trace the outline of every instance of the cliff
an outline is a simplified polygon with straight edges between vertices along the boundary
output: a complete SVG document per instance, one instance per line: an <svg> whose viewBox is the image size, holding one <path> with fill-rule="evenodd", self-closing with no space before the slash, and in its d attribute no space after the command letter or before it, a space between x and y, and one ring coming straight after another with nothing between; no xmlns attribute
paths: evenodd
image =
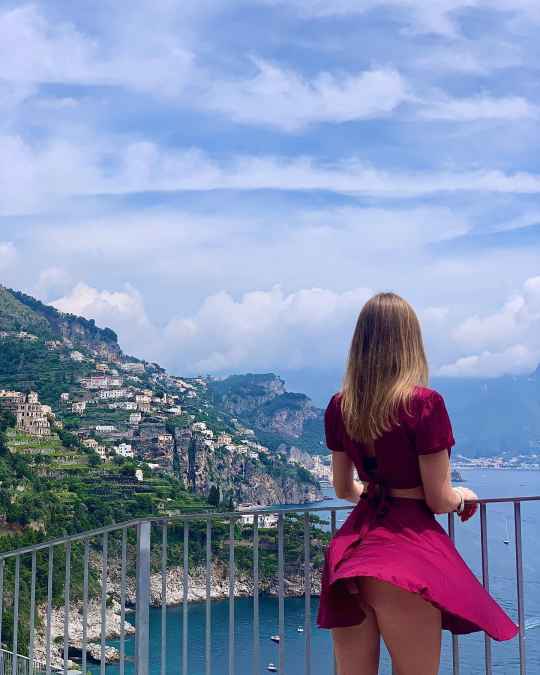
<svg viewBox="0 0 540 675"><path fill-rule="evenodd" d="M274 450L280 449L290 452L291 448L296 447L310 453L326 452L323 442L323 411L315 406L305 394L288 392L285 387L285 382L274 373L260 374L232 375L222 380L213 380L209 382L209 390L215 405L235 415L245 424L253 428L264 442Z"/></svg>
<svg viewBox="0 0 540 675"><path fill-rule="evenodd" d="M175 430L175 441L177 460L177 475L186 487L199 494L208 496L213 487L217 489L220 499L229 498L237 503L246 502L264 505L279 503L302 503L323 499L318 481L298 466L285 464L280 458L268 456L261 451L257 452L252 450L239 452L227 444L213 448L206 437L200 433L185 428Z"/></svg>
<svg viewBox="0 0 540 675"><path fill-rule="evenodd" d="M57 421L75 437L75 460L69 471L55 459L48 474L53 479L77 479L86 486L94 484L114 501L117 493L130 491L136 504L163 509L162 488L153 479L165 480L174 476L191 494L207 499L211 496L227 505L248 501L266 505L274 503L296 503L321 499L322 495L317 480L307 471L286 461L282 455L273 456L266 442L285 437L301 441L305 420L317 418L317 412L305 396L287 394L283 381L271 375L237 376L236 397L214 398L206 378L180 378L169 374L159 364L149 363L124 355L112 330L97 327L93 320L62 313L25 294L0 287L0 388L19 391L35 390L43 403L51 407ZM120 464L127 464L125 471L143 468L149 480L135 489L116 477ZM85 443L96 443L102 452L98 464L88 466L89 458L93 453ZM128 445L132 457L114 456L120 444ZM237 422L241 418L256 417L256 427ZM42 470L32 458L35 473ZM130 419L132 411L137 411L136 422ZM82 402L84 409L72 407ZM170 509L179 508L175 500ZM84 454L79 463L76 454Z"/></svg>
<svg viewBox="0 0 540 675"><path fill-rule="evenodd" d="M109 328L102 329L97 327L94 320L60 312L55 308L21 292L5 288L0 286L0 330L12 330L27 331L40 337L52 339L62 339L72 343L74 347L80 346L85 347L99 354L107 360L118 361L122 355L116 333Z"/></svg>

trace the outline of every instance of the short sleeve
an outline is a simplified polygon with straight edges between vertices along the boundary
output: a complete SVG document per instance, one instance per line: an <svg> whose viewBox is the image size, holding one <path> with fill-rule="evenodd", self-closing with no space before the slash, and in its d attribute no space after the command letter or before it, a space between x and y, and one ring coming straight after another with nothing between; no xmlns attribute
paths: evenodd
<svg viewBox="0 0 540 675"><path fill-rule="evenodd" d="M327 447L331 450L341 452L346 451L343 446L342 421L341 415L340 400L337 394L331 398L324 415L324 419L326 442Z"/></svg>
<svg viewBox="0 0 540 675"><path fill-rule="evenodd" d="M434 453L446 449L450 452L450 449L455 443L450 420L446 408L443 397L437 391L431 391L424 401L420 409L419 417L416 428L416 450L419 455Z"/></svg>

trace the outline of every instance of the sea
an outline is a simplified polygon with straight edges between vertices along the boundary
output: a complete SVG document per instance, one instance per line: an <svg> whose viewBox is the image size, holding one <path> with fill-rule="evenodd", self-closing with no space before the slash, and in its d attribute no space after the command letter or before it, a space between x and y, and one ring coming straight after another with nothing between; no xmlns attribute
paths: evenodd
<svg viewBox="0 0 540 675"><path fill-rule="evenodd" d="M526 656L527 674L540 675L540 502L522 503L522 525ZM513 508L511 504L490 504L487 510L490 587L493 596L517 623L517 604ZM205 675L205 603L191 603L189 607L189 653L187 674L182 672L182 607L172 607L167 610L167 675ZM461 471L465 485L474 489L481 498L539 495L540 491L540 472L520 470L467 469ZM285 628L283 673L298 675L304 674L305 634L297 630L304 625L304 597L285 599ZM240 598L235 603L235 675L260 675L252 671L253 638L251 598ZM260 635L261 675L267 672L268 663L278 664L278 646L269 638L278 632L278 611L277 598L260 597ZM228 671L228 604L226 600L212 602L212 674L225 675ZM311 602L312 646L311 675L331 675L334 671L330 631L318 629L315 622L319 598L313 597ZM477 515L465 524L456 519L456 546L475 574L481 579L480 519ZM461 672L465 675L481 675L485 672L484 659L484 633L477 633L459 637ZM518 638L508 642L499 643L492 641L493 672L502 675L519 674ZM150 674L157 675L161 672L161 609L150 609ZM451 635L445 631L443 635L443 645L440 675L452 675ZM390 658L382 644L380 675L391 675ZM329 499L319 505L330 506L348 504L336 498L329 488L326 492ZM116 675L120 672L118 663L106 667L106 675ZM133 663L127 662L125 671L126 675L134 674ZM133 654L133 639L127 641L127 654ZM346 513L338 512L338 528ZM89 672L99 673L99 666L90 666ZM440 523L446 527L447 518L443 516ZM118 646L118 641L110 641L111 645ZM363 672L359 665L358 675Z"/></svg>

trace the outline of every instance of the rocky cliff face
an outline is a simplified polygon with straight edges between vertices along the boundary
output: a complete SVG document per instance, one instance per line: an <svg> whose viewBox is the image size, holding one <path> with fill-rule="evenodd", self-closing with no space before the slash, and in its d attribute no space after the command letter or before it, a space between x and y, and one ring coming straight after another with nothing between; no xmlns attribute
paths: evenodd
<svg viewBox="0 0 540 675"><path fill-rule="evenodd" d="M221 381L212 381L211 390L217 403L226 411L241 418L253 415L263 406L286 392L285 381L273 374L257 374L233 375Z"/></svg>
<svg viewBox="0 0 540 675"><path fill-rule="evenodd" d="M302 394L283 393L255 410L253 417L253 423L257 429L282 435L294 439L301 437L304 431L304 427L307 420L320 418L320 411L316 408L308 397Z"/></svg>
<svg viewBox="0 0 540 675"><path fill-rule="evenodd" d="M248 374L231 376L223 380L209 382L209 390L216 406L236 416L245 424L255 430L265 443L274 449L288 450L294 445L310 452L324 452L321 442L323 435L323 411L316 407L305 394L287 392L283 379L273 374Z"/></svg>
<svg viewBox="0 0 540 675"><path fill-rule="evenodd" d="M25 330L43 337L54 338L63 338L74 343L74 346L83 346L99 354L104 360L117 361L123 356L119 346L116 333L110 329L97 327L94 320L60 312L55 308L21 292L0 287L0 325L8 330Z"/></svg>
<svg viewBox="0 0 540 675"><path fill-rule="evenodd" d="M178 429L175 434L178 476L186 487L201 495L208 496L212 487L218 488L221 497L230 496L236 503L247 502L269 505L279 503L303 503L322 499L322 493L316 481L299 480L292 472L290 476L282 470L272 472L272 467L246 454L241 454L224 446L212 449L211 443L200 434L189 429Z"/></svg>

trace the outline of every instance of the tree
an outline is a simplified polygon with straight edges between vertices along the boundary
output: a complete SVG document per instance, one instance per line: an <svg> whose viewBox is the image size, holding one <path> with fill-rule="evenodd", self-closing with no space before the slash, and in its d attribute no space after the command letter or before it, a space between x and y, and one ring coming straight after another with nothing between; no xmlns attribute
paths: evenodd
<svg viewBox="0 0 540 675"><path fill-rule="evenodd" d="M218 506L220 502L220 494L218 486L212 485L207 500L210 505L214 506Z"/></svg>
<svg viewBox="0 0 540 675"><path fill-rule="evenodd" d="M101 464L101 460L98 454L96 453L92 453L89 457L88 462L90 467L95 467Z"/></svg>

